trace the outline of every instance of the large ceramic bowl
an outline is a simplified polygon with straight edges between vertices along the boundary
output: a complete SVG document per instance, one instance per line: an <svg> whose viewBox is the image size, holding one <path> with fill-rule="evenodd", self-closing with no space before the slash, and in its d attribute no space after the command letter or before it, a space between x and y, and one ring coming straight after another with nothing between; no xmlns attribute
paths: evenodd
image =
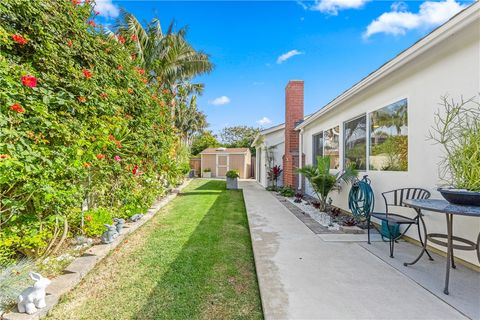
<svg viewBox="0 0 480 320"><path fill-rule="evenodd" d="M437 189L446 200L451 203L461 205L465 205L480 206L480 192L476 192L470 191L464 189L444 188L439 188Z"/></svg>

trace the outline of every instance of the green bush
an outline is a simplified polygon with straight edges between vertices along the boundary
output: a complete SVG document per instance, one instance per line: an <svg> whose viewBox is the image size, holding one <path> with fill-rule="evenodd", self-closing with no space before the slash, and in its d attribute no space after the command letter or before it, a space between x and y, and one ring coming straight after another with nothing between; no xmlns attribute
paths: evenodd
<svg viewBox="0 0 480 320"><path fill-rule="evenodd" d="M232 179L238 178L240 176L238 170L230 170L226 172L226 177Z"/></svg>
<svg viewBox="0 0 480 320"><path fill-rule="evenodd" d="M293 197L295 194L295 190L290 186L282 186L278 191L282 196L289 197Z"/></svg>
<svg viewBox="0 0 480 320"><path fill-rule="evenodd" d="M87 237L91 237L100 236L106 229L105 224L113 224L113 218L112 213L107 209L103 208L99 208L84 212L84 232Z"/></svg>
<svg viewBox="0 0 480 320"><path fill-rule="evenodd" d="M176 184L184 177L186 159L176 157L180 142L172 123L170 108L175 98L172 93L160 89L154 81L149 82L135 55L135 40L106 35L102 28L95 24L95 14L90 2L37 0L2 0L0 6L0 165L0 259L9 259L16 254L37 255L43 252L53 239L53 229L65 228L63 223L58 226L58 219L71 223L78 220L78 208L86 201L89 207L124 213L146 207L171 184ZM131 208L122 211L125 203Z"/></svg>

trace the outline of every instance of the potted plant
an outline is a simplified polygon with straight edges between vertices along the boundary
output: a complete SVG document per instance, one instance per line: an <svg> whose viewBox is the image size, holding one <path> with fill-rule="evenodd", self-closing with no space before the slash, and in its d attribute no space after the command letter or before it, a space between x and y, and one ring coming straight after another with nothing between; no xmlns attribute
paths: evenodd
<svg viewBox="0 0 480 320"><path fill-rule="evenodd" d="M441 106L443 107L443 112L438 111L435 115L435 124L430 132L429 138L438 144L442 145L444 152L439 168L439 175L442 180L446 182L446 186L438 188L438 190L446 200L454 204L467 205L480 205L480 104L478 101L478 95L465 101L461 98L460 103L442 96Z"/></svg>
<svg viewBox="0 0 480 320"><path fill-rule="evenodd" d="M304 175L311 185L313 190L317 196L320 204L319 209L322 212L326 212L327 207L328 195L334 189L340 190L340 181L350 182L357 176L357 172L351 165L343 171L335 174L330 173L330 156L319 156L317 159L317 166L307 165L297 171Z"/></svg>
<svg viewBox="0 0 480 320"><path fill-rule="evenodd" d="M209 168L205 168L203 171L203 178L211 178L211 169Z"/></svg>
<svg viewBox="0 0 480 320"><path fill-rule="evenodd" d="M238 189L238 182L239 172L236 170L228 170L226 174L227 189L231 189L235 190Z"/></svg>

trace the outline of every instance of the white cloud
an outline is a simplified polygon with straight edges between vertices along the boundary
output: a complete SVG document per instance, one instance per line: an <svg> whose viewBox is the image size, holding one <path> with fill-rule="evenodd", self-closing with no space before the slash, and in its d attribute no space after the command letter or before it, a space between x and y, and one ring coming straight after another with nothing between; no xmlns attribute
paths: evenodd
<svg viewBox="0 0 480 320"><path fill-rule="evenodd" d="M316 0L314 4L308 9L318 11L332 15L337 15L339 10L350 9L358 9L362 7L365 3L370 0Z"/></svg>
<svg viewBox="0 0 480 320"><path fill-rule="evenodd" d="M112 0L96 0L95 5L95 11L98 11L100 16L101 16L108 19L109 18L115 18L119 16L120 12L119 7L112 3Z"/></svg>
<svg viewBox="0 0 480 320"><path fill-rule="evenodd" d="M363 37L366 38L378 33L382 33L394 35L404 35L407 31L419 28L425 28L437 26L443 23L467 6L457 2L454 0L439 1L441 2L426 1L421 4L418 13L413 13L406 10L406 5L392 5L392 11L384 13L369 24L366 31L364 32Z"/></svg>
<svg viewBox="0 0 480 320"><path fill-rule="evenodd" d="M258 124L264 126L264 125L268 125L272 123L272 122L269 118L265 117L264 117L257 121Z"/></svg>
<svg viewBox="0 0 480 320"><path fill-rule="evenodd" d="M225 96L222 96L208 102L213 105L224 105L228 104L231 101L229 97Z"/></svg>
<svg viewBox="0 0 480 320"><path fill-rule="evenodd" d="M290 51L289 51L281 55L277 58L277 64L280 64L284 62L294 56L304 54L304 53L299 51L295 49Z"/></svg>

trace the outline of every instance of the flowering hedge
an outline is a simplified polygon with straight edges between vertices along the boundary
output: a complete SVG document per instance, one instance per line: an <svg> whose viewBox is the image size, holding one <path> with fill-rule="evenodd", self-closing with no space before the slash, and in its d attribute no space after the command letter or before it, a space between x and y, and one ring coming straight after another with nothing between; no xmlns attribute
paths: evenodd
<svg viewBox="0 0 480 320"><path fill-rule="evenodd" d="M145 209L169 184L176 183L183 174L184 165L175 158L179 143L172 125L168 106L173 97L148 84L144 70L137 67L134 49L136 39L106 36L95 22L95 13L88 1L52 0L1 0L0 6L0 261L14 258L20 253L27 255L47 254L58 243L64 233L71 235L81 232L81 208L108 208L112 214L127 217Z"/></svg>

